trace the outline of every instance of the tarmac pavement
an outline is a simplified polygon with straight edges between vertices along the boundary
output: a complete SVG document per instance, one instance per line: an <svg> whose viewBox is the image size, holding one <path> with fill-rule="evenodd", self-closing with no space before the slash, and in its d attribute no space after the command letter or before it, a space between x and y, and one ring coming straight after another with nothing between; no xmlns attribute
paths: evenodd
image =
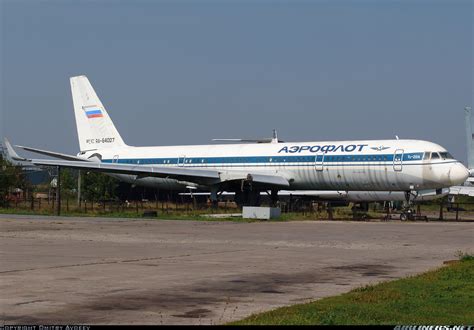
<svg viewBox="0 0 474 330"><path fill-rule="evenodd" d="M333 221L257 222L192 221L24 216L0 215L0 306L1 324L220 324L281 306L299 303L342 293L363 285L390 280L422 272L442 266L443 261L455 259L458 251L474 253L474 223L420 222L349 222Z"/></svg>

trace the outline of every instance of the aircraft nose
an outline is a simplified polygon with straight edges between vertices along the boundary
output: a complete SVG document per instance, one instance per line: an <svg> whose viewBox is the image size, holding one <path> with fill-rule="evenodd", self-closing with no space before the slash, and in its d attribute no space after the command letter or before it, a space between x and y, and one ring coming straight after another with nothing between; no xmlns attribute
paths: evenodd
<svg viewBox="0 0 474 330"><path fill-rule="evenodd" d="M457 185L461 184L466 181L469 175L469 172L467 168L462 164L458 162L458 163L453 164L450 168L448 176L450 181L451 185Z"/></svg>

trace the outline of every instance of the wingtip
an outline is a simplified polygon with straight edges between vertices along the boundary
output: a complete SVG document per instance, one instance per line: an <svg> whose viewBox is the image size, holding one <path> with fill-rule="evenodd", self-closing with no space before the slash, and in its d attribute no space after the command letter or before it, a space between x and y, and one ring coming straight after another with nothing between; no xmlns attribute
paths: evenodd
<svg viewBox="0 0 474 330"><path fill-rule="evenodd" d="M8 157L14 160L21 161L25 161L28 159L19 156L13 148L11 144L7 138L5 136L4 138L4 142L6 149L6 150Z"/></svg>

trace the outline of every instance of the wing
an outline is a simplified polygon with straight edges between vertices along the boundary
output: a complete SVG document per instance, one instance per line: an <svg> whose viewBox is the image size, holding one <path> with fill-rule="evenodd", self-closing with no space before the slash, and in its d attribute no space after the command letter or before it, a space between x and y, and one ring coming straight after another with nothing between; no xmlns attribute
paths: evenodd
<svg viewBox="0 0 474 330"><path fill-rule="evenodd" d="M30 147L20 146L17 145L15 146L24 150L44 155L48 156L65 160L74 161L86 161L88 160L71 155L55 152L44 150L34 148Z"/></svg>
<svg viewBox="0 0 474 330"><path fill-rule="evenodd" d="M136 175L140 177L153 177L168 178L205 185L213 185L225 183L230 183L243 180L251 181L256 184L263 187L289 187L289 183L287 179L281 176L241 171L225 170L221 171L210 169L189 168L181 167L165 167L145 165L134 165L110 163L91 162L56 160L50 160L34 159L30 161L35 165L50 166L57 166L109 173Z"/></svg>

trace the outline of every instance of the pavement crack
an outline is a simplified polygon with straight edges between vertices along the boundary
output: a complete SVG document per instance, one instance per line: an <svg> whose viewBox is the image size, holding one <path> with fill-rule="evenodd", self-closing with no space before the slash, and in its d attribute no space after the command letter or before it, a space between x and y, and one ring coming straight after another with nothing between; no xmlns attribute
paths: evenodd
<svg viewBox="0 0 474 330"><path fill-rule="evenodd" d="M76 264L62 265L47 267L42 267L22 269L8 270L4 271L0 271L0 275L5 274L23 272L40 270L57 269L88 266L103 265L112 264L129 263L145 261L161 260L179 258L208 255L214 255L227 253L242 252L249 251L245 249L243 250L217 251L211 252L192 254L183 254L174 256L162 257L137 258L133 259L115 260L95 262L83 263Z"/></svg>

